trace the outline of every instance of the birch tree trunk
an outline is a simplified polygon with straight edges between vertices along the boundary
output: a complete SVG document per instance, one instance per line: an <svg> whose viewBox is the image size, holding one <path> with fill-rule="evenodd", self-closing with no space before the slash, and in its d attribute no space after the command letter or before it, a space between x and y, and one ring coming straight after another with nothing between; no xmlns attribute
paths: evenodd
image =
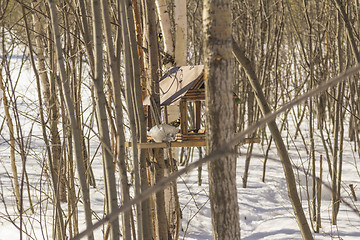
<svg viewBox="0 0 360 240"><path fill-rule="evenodd" d="M173 58L174 56L174 43L171 31L171 28L170 19L168 7L167 0L156 0L157 11L158 13L159 19L159 23L160 25L163 38L164 46L165 57Z"/></svg>
<svg viewBox="0 0 360 240"><path fill-rule="evenodd" d="M90 69L92 76L94 73L94 63L93 42L91 36L92 36L92 32L88 22L87 16L90 15L86 12L87 7L84 0L79 0L79 10L81 17L81 23L82 29L80 32L82 36L87 55L87 59L89 60ZM82 145L81 145L83 153L84 162L87 176L86 174L87 181L90 185L95 187L96 183L93 174L91 166L86 148L84 136L82 130L81 133L80 138ZM79 129L81 129L80 106L75 100L74 106L75 104L75 110L77 114L76 117L79 125ZM78 99L76 97L78 94L74 91L74 99Z"/></svg>
<svg viewBox="0 0 360 240"><path fill-rule="evenodd" d="M232 25L232 16L231 9L232 5L230 0L204 0L203 24L205 41L204 46L206 98L205 100L206 108L207 150L210 153L223 143L230 139L235 132L234 126L233 107L233 74L232 67L233 63L232 54L232 41L231 37ZM219 159L209 162L208 167L209 175L210 199L213 239L230 240L240 239L240 223L238 203L237 198L236 175L236 156L230 155Z"/></svg>
<svg viewBox="0 0 360 240"><path fill-rule="evenodd" d="M53 155L50 146L47 135L45 118L44 115L44 108L42 102L41 90L40 83L40 75L36 67L35 63L34 54L33 56L34 51L33 46L31 40L30 32L26 15L25 8L26 7L22 7L23 18L25 25L25 29L29 47L30 55L30 60L36 79L37 92L39 104L39 111L40 121L42 129L43 140L46 147L47 156L49 167L50 174L53 185L53 190L54 198L53 202L54 208L54 218L53 237L60 240L65 238L65 234L63 217L60 203L59 184L59 178L58 165L60 164L59 157L57 162L53 159Z"/></svg>
<svg viewBox="0 0 360 240"><path fill-rule="evenodd" d="M59 114L58 104L56 102L56 93L55 82L50 82L47 74L46 67L44 51L45 49L44 43L41 38L41 35L45 35L42 23L44 24L43 19L40 15L33 13L32 18L34 29L37 34L35 37L36 48L34 50L37 57L37 61L38 69L41 85L43 89L43 94L47 112L48 117L49 116L50 133L52 159L54 164L55 176L59 181L59 197L62 202L66 202L66 189L65 164L60 164L61 158L61 144L59 132L57 124L58 124ZM40 6L36 8L41 12Z"/></svg>
<svg viewBox="0 0 360 240"><path fill-rule="evenodd" d="M156 0L160 26L162 31L165 55L163 58L163 63L166 67L170 67L174 60L174 45L170 21L169 12L166 0ZM178 237L181 219L181 213L177 191L177 184L175 180L164 192L165 196L166 210L169 228L169 232L176 240ZM178 33L182 36L182 32L187 32L186 1L184 0L175 7L175 18L178 17L175 21L177 31L182 27L184 30ZM175 162L179 162L179 148L169 148L165 150L165 157L168 161L165 167L164 175L165 177L175 171ZM168 123L169 122L176 121L179 117L179 105L174 105L166 106L166 110L164 114L168 115L164 117ZM185 46L184 54L177 54L178 61L182 64L186 65L186 50L187 39L175 39L182 42L178 43L180 48Z"/></svg>
<svg viewBox="0 0 360 240"><path fill-rule="evenodd" d="M103 79L103 44L102 23L100 1L98 0L93 0L92 3L93 26L95 54L95 71L93 80L96 100L96 108L101 145L103 161L103 166L105 181L107 212L109 214L118 208L115 175L113 161L112 157L108 123L105 105L106 104L105 99ZM110 224L111 225L110 240L120 239L119 224L118 218L115 218Z"/></svg>
<svg viewBox="0 0 360 240"><path fill-rule="evenodd" d="M91 37L91 32L89 27L88 20L87 18L88 14L86 10L85 1L83 0L79 0L79 9L81 17L81 22L83 30L83 31L80 32L82 33L84 40L84 44L88 57L90 65L91 70L94 70L94 60L93 47L93 43Z"/></svg>
<svg viewBox="0 0 360 240"><path fill-rule="evenodd" d="M186 5L186 0L174 0L175 10L174 16L175 20L175 65L178 66L185 66L186 64L187 50L187 26Z"/></svg>
<svg viewBox="0 0 360 240"><path fill-rule="evenodd" d="M57 17L56 10L56 6L54 0L48 0L54 37L57 60L59 66L61 82L65 97L65 101L70 121L75 152L75 156L77 164L77 168L80 182L80 185L82 193L84 210L85 214L86 226L88 228L92 226L92 216L90 204L90 199L89 190L86 181L86 176L83 159L81 144L79 137L80 131L79 132L77 121L75 117L75 113L70 91L69 81L66 74L63 55L62 50L60 39L60 34ZM88 234L88 240L93 240L94 237L92 232Z"/></svg>

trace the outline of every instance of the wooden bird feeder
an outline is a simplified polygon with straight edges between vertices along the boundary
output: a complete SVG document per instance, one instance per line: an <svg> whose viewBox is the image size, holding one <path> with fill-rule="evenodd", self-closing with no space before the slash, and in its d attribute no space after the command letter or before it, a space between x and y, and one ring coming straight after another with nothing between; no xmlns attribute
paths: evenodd
<svg viewBox="0 0 360 240"><path fill-rule="evenodd" d="M164 74L159 83L160 89L160 106L165 108L165 113L167 107L171 105L179 105L180 121L180 127L176 141L169 143L156 143L152 142L144 143L139 143L139 148L154 148L175 147L206 146L206 139L205 130L202 126L201 108L204 103L205 99L204 70L204 65L196 65L194 66L190 66L174 67ZM150 96L146 95L143 102L148 121L148 126L151 126ZM188 115L191 108L192 110L193 120L190 124ZM249 139L244 142L259 142L256 140L249 140ZM125 144L129 147L131 143Z"/></svg>
<svg viewBox="0 0 360 240"><path fill-rule="evenodd" d="M165 108L165 113L168 106L173 105L179 106L180 129L175 142L169 143L174 147L199 146L206 146L205 137L205 129L201 129L201 106L205 100L204 73L204 65L196 65L194 66L190 66L174 67L164 74L159 83L160 89L160 106ZM143 103L146 110L149 122L151 121L150 100L150 96L145 96ZM188 109L189 104L192 104L193 113L194 119L193 123L189 124ZM154 148L154 142L150 145ZM162 146L160 144L155 144L156 145Z"/></svg>

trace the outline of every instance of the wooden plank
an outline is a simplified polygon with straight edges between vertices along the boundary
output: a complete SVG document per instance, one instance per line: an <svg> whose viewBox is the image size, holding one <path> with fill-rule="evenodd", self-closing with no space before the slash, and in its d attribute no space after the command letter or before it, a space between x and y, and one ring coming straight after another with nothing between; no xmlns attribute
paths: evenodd
<svg viewBox="0 0 360 240"><path fill-rule="evenodd" d="M204 135L184 135L186 136L182 136L182 140L184 141L187 140L191 140L189 141L194 140L205 140L206 136Z"/></svg>
<svg viewBox="0 0 360 240"><path fill-rule="evenodd" d="M179 108L180 106L180 123L181 121L180 129L180 133L182 134L186 134L188 131L188 127L187 110L187 102L185 100L181 100L180 103Z"/></svg>
<svg viewBox="0 0 360 240"><path fill-rule="evenodd" d="M200 101L205 100L205 95L196 95L192 96L187 96L182 98L182 100L195 101Z"/></svg>
<svg viewBox="0 0 360 240"><path fill-rule="evenodd" d="M196 141L188 141L176 142L164 143L166 142L158 143L153 142L143 143L138 143L138 148L144 149L147 148L159 148L178 147L192 147L205 146L206 144L205 140L200 140ZM130 147L132 146L131 142L125 142L125 147Z"/></svg>
<svg viewBox="0 0 360 240"><path fill-rule="evenodd" d="M200 89L200 88L204 82L204 70L201 74L196 80L191 89Z"/></svg>
<svg viewBox="0 0 360 240"><path fill-rule="evenodd" d="M206 146L206 141L205 139L201 139L199 140L185 140L167 143L165 142L158 143L152 142L142 143L138 143L138 148L142 149L155 148L159 148L178 147L193 147ZM251 143L260 143L260 139L258 138L245 138L243 142L239 143L241 145ZM130 147L132 146L131 142L125 142L125 147Z"/></svg>
<svg viewBox="0 0 360 240"><path fill-rule="evenodd" d="M194 90L190 90L184 95L182 99L195 100L205 100L205 90L203 89L198 89Z"/></svg>
<svg viewBox="0 0 360 240"><path fill-rule="evenodd" d="M188 90L186 94L184 95L187 96L189 94L194 94L192 95L199 94L205 94L205 89L191 89L193 90Z"/></svg>

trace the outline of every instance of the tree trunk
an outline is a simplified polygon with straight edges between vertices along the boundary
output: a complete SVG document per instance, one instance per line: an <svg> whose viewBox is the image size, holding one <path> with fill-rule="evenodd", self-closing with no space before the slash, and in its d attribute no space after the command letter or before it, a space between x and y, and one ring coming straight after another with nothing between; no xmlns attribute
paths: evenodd
<svg viewBox="0 0 360 240"><path fill-rule="evenodd" d="M165 52L162 63L167 67L171 67L174 62L174 45L170 21L169 12L166 0L156 0L157 9L164 43L164 50ZM175 180L164 192L165 195L166 211L168 222L169 232L175 240L178 238L181 218L179 199L177 193L177 184ZM183 30L179 33L182 37L182 31L187 32L186 4L186 0L175 3L175 17L176 31L180 31L181 27ZM167 148L165 151L165 163L164 176L167 176L176 170L174 167L174 160L179 162L179 148ZM176 121L179 117L179 105L174 105L166 106L165 115L165 123ZM177 62L186 65L186 48L187 40L185 35L179 44L178 48L183 48L185 45L184 54L177 53ZM175 40L180 41L180 38Z"/></svg>
<svg viewBox="0 0 360 240"><path fill-rule="evenodd" d="M56 10L56 6L53 0L48 0L54 37L57 60L60 70L60 75L64 96L65 94L65 100L70 121L73 139L75 150L75 154L77 165L78 172L82 193L84 209L85 214L86 226L88 228L92 226L92 216L90 204L90 199L89 190L86 181L86 175L84 167L83 157L81 149L81 143L79 137L78 137L80 133L78 127L77 121L76 121L74 108L70 93L69 81L66 75L64 61L60 39L60 34L57 17ZM88 240L93 240L94 237L92 232L88 234Z"/></svg>
<svg viewBox="0 0 360 240"><path fill-rule="evenodd" d="M158 13L162 36L162 40L164 44L164 50L165 54L164 63L165 65L170 66L172 66L167 63L171 63L171 59L175 58L174 57L174 43L171 31L170 17L167 2L167 0L156 0L157 11ZM182 1L185 2L186 4L186 1Z"/></svg>
<svg viewBox="0 0 360 240"><path fill-rule="evenodd" d="M146 1L147 17L147 22L148 28L147 35L149 54L149 81L148 81L150 92L150 97L152 100L151 109L152 107L153 119L155 120L155 124L159 124L161 120L160 97L159 84L160 74L157 37L156 30L156 17L155 0ZM155 200L155 219L156 237L161 240L165 240L169 238L168 231L168 227L166 215L164 194L164 190L163 190L156 193ZM153 156L153 162L155 170L155 183L161 180L164 176L165 163L164 160L164 149L154 149Z"/></svg>
<svg viewBox="0 0 360 240"><path fill-rule="evenodd" d="M39 105L39 113L42 130L43 139L46 147L47 156L50 170L50 174L53 184L54 204L53 202L54 208L54 220L53 234L54 238L60 240L65 238L65 234L63 217L60 203L59 184L59 175L58 166L60 163L60 161L56 162L52 157L53 157L52 153L48 139L46 129L46 125L42 101L40 82L40 77L36 67L34 58L33 53L33 48L29 28L25 11L25 7L22 7L23 15L25 26L26 33L29 46L31 63L34 73L36 77L36 82ZM57 160L61 159L59 156Z"/></svg>
<svg viewBox="0 0 360 240"><path fill-rule="evenodd" d="M187 11L186 4L187 0L174 0L175 10L174 16L175 20L175 65L178 66L185 66L186 64L187 50L187 20L186 9Z"/></svg>
<svg viewBox="0 0 360 240"><path fill-rule="evenodd" d="M141 29L137 27L136 31L139 35L135 36L135 29L134 14L139 21L139 19L136 0L132 0L132 5L130 0L127 0L124 7L127 21L124 20L127 26L130 43L131 48L130 48L132 68L132 91L131 91L134 102L133 102L136 113L138 140L140 142L146 142L147 140L146 123L144 110L142 102L142 98L144 91L142 90L147 88L142 79L145 79L144 74L144 58L142 49L139 44L142 43L142 38L139 34ZM144 240L153 238L153 230L151 210L150 203L150 199L146 199L139 204L138 205L138 236ZM140 179L136 191L136 195L147 190L149 188L149 184L147 176L147 149L140 149L138 156L138 163L134 157L134 163L136 174Z"/></svg>
<svg viewBox="0 0 360 240"><path fill-rule="evenodd" d="M231 51L232 49L231 29L232 24L231 1L209 0L204 0L203 24L205 41L204 46L206 99L206 121L207 143L207 149L210 154L213 151L219 146L230 139L234 135L233 98L233 69L232 71L233 60ZM208 163L209 178L211 214L213 234L213 239L229 240L240 239L240 223L238 203L237 198L236 175L236 156L230 155Z"/></svg>
<svg viewBox="0 0 360 240"><path fill-rule="evenodd" d="M314 130L314 109L313 98L310 98L308 103L309 105L309 127L310 149L310 160L312 168L312 197L311 202L312 204L309 210L310 219L311 221L316 220L316 174L315 153ZM314 72L314 67L313 41L313 27L309 16L308 1L304 0L305 14L306 21L309 29L308 45L309 71L310 78L309 89L313 89L315 79ZM323 124L319 117L318 124Z"/></svg>
<svg viewBox="0 0 360 240"><path fill-rule="evenodd" d="M107 47L108 57L110 63L112 78L112 83L114 103L115 107L117 135L116 136L116 150L117 156L116 156L116 161L119 167L120 174L121 194L121 203L123 204L130 200L129 187L128 182L126 165L125 142L124 126L122 103L121 95L120 72L120 57L115 55L114 45L111 34L111 29L108 4L106 0L101 0L102 13L105 30L106 42ZM122 231L124 240L131 240L130 214L130 210L122 214Z"/></svg>
<svg viewBox="0 0 360 240"><path fill-rule="evenodd" d="M336 95L337 100L335 104L334 130L333 155L333 165L332 170L333 168L332 177L332 204L333 202L332 211L332 224L336 225L337 221L337 215L339 210L340 202L340 191L337 191L337 184L342 185L338 178L340 175L338 167L338 155L343 154L339 150L339 141L340 122L342 113L342 109L343 103L342 105L343 89L343 82L337 84ZM341 18L339 11L337 17L337 52L339 72L343 72L343 62L344 62L342 46L343 34L342 36L343 28L343 23L340 18Z"/></svg>
<svg viewBox="0 0 360 240"><path fill-rule="evenodd" d="M34 25L34 29L37 34L35 37L36 47L34 50L36 54L37 58L38 69L41 85L43 89L44 100L46 105L47 115L49 116L51 148L52 158L54 165L55 174L57 179L59 179L59 197L62 202L66 202L66 180L64 168L65 164L60 164L61 158L61 145L59 131L57 126L59 117L59 111L58 106L56 102L56 90L54 81L50 83L46 70L46 65L45 61L44 52L45 48L44 43L41 38L41 35L45 33L41 23L43 19L36 19L40 17L34 13L32 16L33 23Z"/></svg>
<svg viewBox="0 0 360 240"><path fill-rule="evenodd" d="M95 71L93 80L96 100L96 108L98 123L99 133L101 144L105 182L107 214L111 213L118 208L115 174L111 150L111 146L109 134L109 130L105 105L106 104L105 99L103 79L103 40L101 14L100 0L93 0L92 3L93 27L95 54ZM119 239L120 235L118 218L115 218L110 224L111 228L110 237L111 240Z"/></svg>

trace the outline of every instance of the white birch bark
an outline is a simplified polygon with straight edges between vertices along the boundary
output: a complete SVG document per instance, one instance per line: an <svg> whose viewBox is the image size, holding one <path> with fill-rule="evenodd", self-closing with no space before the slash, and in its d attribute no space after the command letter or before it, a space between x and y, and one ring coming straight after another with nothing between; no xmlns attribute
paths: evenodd
<svg viewBox="0 0 360 240"><path fill-rule="evenodd" d="M156 5L159 19L160 27L162 32L164 45L164 52L170 55L170 56L174 56L174 46L173 37L171 32L171 28L169 12L168 9L167 0L156 0Z"/></svg>
<svg viewBox="0 0 360 240"><path fill-rule="evenodd" d="M175 1L175 24L177 33L176 42L178 51L175 55L175 63L179 66L186 65L186 30L187 26L186 11L186 0ZM180 217L181 219L178 200L177 193L177 189L176 182L173 182L173 184L170 188L164 189L168 221L172 227L169 231L175 239L177 239L181 222ZM174 58L174 44L172 39L170 19L166 0L156 0L158 14L163 36L165 54L168 54ZM167 118L169 122L173 121L179 118L179 105L172 105L167 107ZM173 148L169 149L165 149L165 157L170 157L175 159L178 163L179 159L179 148ZM168 176L172 171L168 166L165 170L165 176ZM173 160L168 158L169 162Z"/></svg>
<svg viewBox="0 0 360 240"><path fill-rule="evenodd" d="M175 64L178 66L185 66L186 64L187 48L187 26L186 5L186 0L174 0L175 6L175 11L174 15L175 21L175 36L176 34L175 41Z"/></svg>

